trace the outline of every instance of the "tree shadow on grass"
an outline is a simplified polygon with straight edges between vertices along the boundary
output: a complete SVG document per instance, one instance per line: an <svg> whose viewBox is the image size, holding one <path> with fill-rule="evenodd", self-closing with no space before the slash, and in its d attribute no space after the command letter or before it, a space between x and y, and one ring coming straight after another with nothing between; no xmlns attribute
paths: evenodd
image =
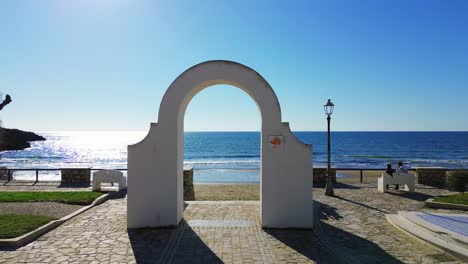
<svg viewBox="0 0 468 264"><path fill-rule="evenodd" d="M315 213L320 215L315 217L314 230L269 229L264 231L308 259L318 263L403 263L389 254L373 242L324 222L324 220L338 220L342 218L335 208L314 200L316 208Z"/></svg>
<svg viewBox="0 0 468 264"><path fill-rule="evenodd" d="M186 222L183 219L177 228L156 228L134 229L129 229L128 233L130 241L137 263L192 263L196 264L209 263L215 263L213 264L223 263L219 258Z"/></svg>

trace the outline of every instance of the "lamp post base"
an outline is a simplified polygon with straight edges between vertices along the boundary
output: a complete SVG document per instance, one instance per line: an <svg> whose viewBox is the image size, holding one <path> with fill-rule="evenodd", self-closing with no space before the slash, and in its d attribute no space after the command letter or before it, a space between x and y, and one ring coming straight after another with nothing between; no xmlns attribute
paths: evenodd
<svg viewBox="0 0 468 264"><path fill-rule="evenodd" d="M334 194L333 185L331 177L329 173L328 172L326 178L325 195L328 196L332 196L333 198Z"/></svg>
<svg viewBox="0 0 468 264"><path fill-rule="evenodd" d="M329 114L327 117L328 132L327 134L328 142L327 169L326 184L325 191L325 195L328 196L334 196L333 186L332 179L330 174L331 164L331 143L330 124L331 118Z"/></svg>

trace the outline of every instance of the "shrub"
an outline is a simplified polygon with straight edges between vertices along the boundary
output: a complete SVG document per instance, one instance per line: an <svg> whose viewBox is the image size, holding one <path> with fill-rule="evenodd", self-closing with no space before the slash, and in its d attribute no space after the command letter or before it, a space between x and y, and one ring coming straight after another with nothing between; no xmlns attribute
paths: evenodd
<svg viewBox="0 0 468 264"><path fill-rule="evenodd" d="M447 185L449 190L456 191L462 193L464 193L465 189L465 186L468 182L468 169L464 169L462 170L458 170L450 172L447 178Z"/></svg>

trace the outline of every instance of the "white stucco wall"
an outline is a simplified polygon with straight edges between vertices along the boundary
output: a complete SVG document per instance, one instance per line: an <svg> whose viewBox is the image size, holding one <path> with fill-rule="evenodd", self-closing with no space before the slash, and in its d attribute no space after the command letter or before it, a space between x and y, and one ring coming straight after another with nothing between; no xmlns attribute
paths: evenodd
<svg viewBox="0 0 468 264"><path fill-rule="evenodd" d="M290 131L288 124L281 122L281 111L277 97L268 83L255 71L238 63L227 61L209 61L194 66L183 73L171 84L164 96L160 106L158 123L152 123L149 133L143 141L128 147L128 228L175 226L181 220L183 213L183 181L184 117L187 106L193 97L204 88L219 84L229 84L241 89L251 96L258 106L262 118L261 155L261 219L263 227L282 228L290 227L301 228L311 228L313 207L312 200L312 146L299 142ZM282 148L273 148L269 142L270 136L283 136Z"/></svg>

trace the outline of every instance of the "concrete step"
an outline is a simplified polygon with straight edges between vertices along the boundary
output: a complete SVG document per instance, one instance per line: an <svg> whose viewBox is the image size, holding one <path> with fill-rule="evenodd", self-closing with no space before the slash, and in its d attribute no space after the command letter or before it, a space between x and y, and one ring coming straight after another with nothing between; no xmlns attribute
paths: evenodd
<svg viewBox="0 0 468 264"><path fill-rule="evenodd" d="M408 217L413 220L407 219L408 214L400 212L397 214L387 214L386 217L388 222L393 225L397 228L409 234L409 235L421 240L443 250L449 254L461 260L468 262L468 247L465 243L461 243L445 232L434 231L425 227L424 225L420 225L420 222L414 220L414 218Z"/></svg>
<svg viewBox="0 0 468 264"><path fill-rule="evenodd" d="M455 214L443 214L439 213L435 214L419 212L413 212L399 211L398 215L412 222L417 225L429 230L434 233L438 234L443 238L448 240L464 248L468 248L468 237L464 231L465 235L463 235L427 221L420 217L422 215L430 216L438 218L442 221L454 222L453 217L468 217L467 215ZM459 222L455 220L456 225L457 223L457 228L462 229L468 230L468 223L464 222Z"/></svg>

